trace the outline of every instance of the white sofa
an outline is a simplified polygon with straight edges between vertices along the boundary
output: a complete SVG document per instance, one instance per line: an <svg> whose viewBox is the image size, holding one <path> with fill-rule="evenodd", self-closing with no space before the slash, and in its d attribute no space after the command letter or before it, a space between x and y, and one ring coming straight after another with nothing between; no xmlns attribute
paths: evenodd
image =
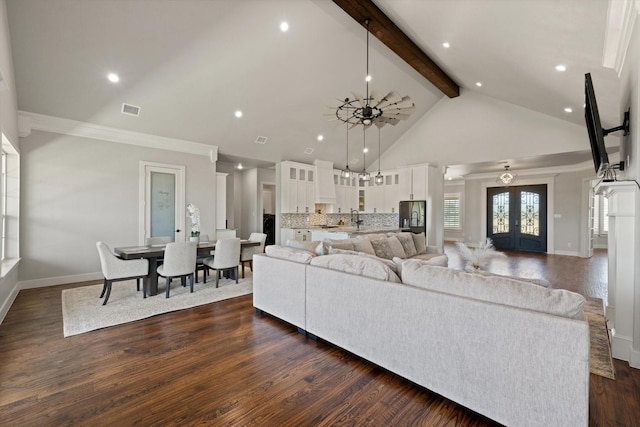
<svg viewBox="0 0 640 427"><path fill-rule="evenodd" d="M297 326L301 332L323 339L500 423L511 426L586 426L588 422L589 372L589 329L582 313L583 297L567 291L554 290L504 277L493 277L426 265L419 261L409 260L401 264L403 283L390 275L384 280L363 275L384 276L384 267L364 268L360 265L341 268L357 274L323 266L331 266L331 257L355 257L351 255L330 255L314 257L302 250L273 248L270 255L255 255L254 260L253 283L255 308ZM488 286L490 291L484 296L479 289ZM371 258L362 265L378 263ZM521 289L513 296L510 288Z"/></svg>

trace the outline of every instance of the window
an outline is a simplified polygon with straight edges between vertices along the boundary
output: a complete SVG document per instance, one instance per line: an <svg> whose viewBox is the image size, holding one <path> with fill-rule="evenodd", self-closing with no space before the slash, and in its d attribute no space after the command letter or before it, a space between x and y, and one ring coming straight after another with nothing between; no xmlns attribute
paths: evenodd
<svg viewBox="0 0 640 427"><path fill-rule="evenodd" d="M461 230L461 217L460 212L461 208L460 197L460 193L456 194L445 194L444 203L444 229L450 229Z"/></svg>
<svg viewBox="0 0 640 427"><path fill-rule="evenodd" d="M608 203L605 197L601 195L595 194L593 201L593 234L601 236L608 234Z"/></svg>
<svg viewBox="0 0 640 427"><path fill-rule="evenodd" d="M1 223L0 225L1 229L0 252L0 260L5 260L7 251L6 248L7 226L7 173L6 175L7 168L7 156L5 151L1 149L0 172L0 205Z"/></svg>

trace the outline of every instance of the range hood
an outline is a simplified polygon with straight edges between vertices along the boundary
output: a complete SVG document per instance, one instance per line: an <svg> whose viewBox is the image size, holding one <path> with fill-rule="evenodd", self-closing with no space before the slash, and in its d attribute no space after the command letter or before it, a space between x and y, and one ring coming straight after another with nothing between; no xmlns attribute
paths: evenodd
<svg viewBox="0 0 640 427"><path fill-rule="evenodd" d="M315 160L314 165L316 166L315 195L315 203L328 204L337 204L333 170L333 162L319 160Z"/></svg>

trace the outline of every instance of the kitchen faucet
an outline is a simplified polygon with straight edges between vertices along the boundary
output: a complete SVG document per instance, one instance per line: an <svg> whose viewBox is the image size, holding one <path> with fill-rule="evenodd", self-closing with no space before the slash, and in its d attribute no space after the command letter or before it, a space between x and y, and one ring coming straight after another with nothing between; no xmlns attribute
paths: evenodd
<svg viewBox="0 0 640 427"><path fill-rule="evenodd" d="M356 224L358 231L359 229L359 225L363 223L363 220L359 218L359 211L356 209L351 209L350 213L351 215L351 222ZM355 221L354 220L354 213L356 214Z"/></svg>

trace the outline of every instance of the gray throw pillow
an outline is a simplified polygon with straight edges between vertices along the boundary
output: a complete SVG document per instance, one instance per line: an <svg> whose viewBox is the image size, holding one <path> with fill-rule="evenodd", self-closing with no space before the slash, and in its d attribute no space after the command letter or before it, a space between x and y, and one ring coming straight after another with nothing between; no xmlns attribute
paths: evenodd
<svg viewBox="0 0 640 427"><path fill-rule="evenodd" d="M427 253L426 244L426 237L424 232L417 234L416 233L412 233L411 235L413 239L417 254L425 254Z"/></svg>
<svg viewBox="0 0 640 427"><path fill-rule="evenodd" d="M403 258L401 259L407 258L407 257L402 245L398 239L395 235L394 235L387 237L387 242L394 256L394 257Z"/></svg>
<svg viewBox="0 0 640 427"><path fill-rule="evenodd" d="M371 243L377 257L383 258L391 260L394 256L392 251L388 243L386 238L382 239L372 240Z"/></svg>
<svg viewBox="0 0 640 427"><path fill-rule="evenodd" d="M405 252L407 259L417 254L414 242L411 233L401 232L403 233L397 233L396 236L402 245Z"/></svg>
<svg viewBox="0 0 640 427"><path fill-rule="evenodd" d="M354 239L353 242L354 250L358 252L362 252L371 255L376 255L375 251L369 239L365 238L360 238L358 239Z"/></svg>

